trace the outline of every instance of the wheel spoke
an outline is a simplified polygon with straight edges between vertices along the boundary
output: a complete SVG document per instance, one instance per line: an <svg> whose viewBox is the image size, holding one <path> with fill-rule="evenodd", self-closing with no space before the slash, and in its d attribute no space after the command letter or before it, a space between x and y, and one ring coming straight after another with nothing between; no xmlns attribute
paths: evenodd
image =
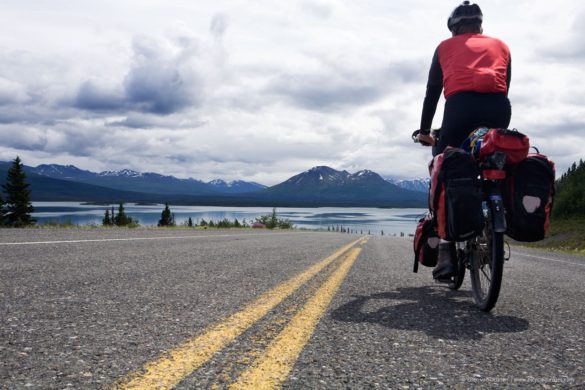
<svg viewBox="0 0 585 390"><path fill-rule="evenodd" d="M491 279L490 276L487 275L484 269L484 267L481 267L481 271L487 280L491 283Z"/></svg>

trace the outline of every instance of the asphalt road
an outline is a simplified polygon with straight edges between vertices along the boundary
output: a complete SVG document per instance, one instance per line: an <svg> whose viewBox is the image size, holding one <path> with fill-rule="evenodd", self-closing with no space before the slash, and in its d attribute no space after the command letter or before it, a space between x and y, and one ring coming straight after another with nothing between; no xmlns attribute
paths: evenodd
<svg viewBox="0 0 585 390"><path fill-rule="evenodd" d="M381 388L584 388L585 382L585 258L513 248L512 259L506 263L501 294L495 309L489 315L474 308L468 278L459 292L434 284L428 268L413 274L410 238L372 237L361 240L359 236L338 233L124 229L88 230L5 230L0 230L0 389L32 389L192 388L258 388L279 386L296 389Z"/></svg>

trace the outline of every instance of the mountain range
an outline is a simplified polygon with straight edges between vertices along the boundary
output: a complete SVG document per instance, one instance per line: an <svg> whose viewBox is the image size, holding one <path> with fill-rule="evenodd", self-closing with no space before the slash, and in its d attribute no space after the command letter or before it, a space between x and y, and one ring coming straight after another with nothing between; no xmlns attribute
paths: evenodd
<svg viewBox="0 0 585 390"><path fill-rule="evenodd" d="M24 168L32 190L31 199L37 201L141 202L148 202L181 204L251 206L286 206L309 207L315 206L364 207L424 207L427 196L425 192L401 188L406 185L415 188L413 181L401 181L396 184L372 171L364 170L354 173L340 171L324 166L314 167L272 187L267 187L254 182L236 181L227 182L221 179L205 182L191 178L184 179L152 173L142 173L127 169L116 171L93 172L80 169L72 165L50 164ZM10 163L0 161L0 177L4 177Z"/></svg>
<svg viewBox="0 0 585 390"><path fill-rule="evenodd" d="M180 179L173 176L166 176L151 172L143 173L127 169L116 171L105 171L98 173L80 169L72 165L63 165L52 164L48 165L40 165L34 168L28 168L28 171L39 175L58 179L78 182L122 190L140 192L162 194L174 194L197 195L222 193L223 194L233 194L257 191L266 187L255 182L235 181L228 182L218 179L206 183L192 178L186 179Z"/></svg>

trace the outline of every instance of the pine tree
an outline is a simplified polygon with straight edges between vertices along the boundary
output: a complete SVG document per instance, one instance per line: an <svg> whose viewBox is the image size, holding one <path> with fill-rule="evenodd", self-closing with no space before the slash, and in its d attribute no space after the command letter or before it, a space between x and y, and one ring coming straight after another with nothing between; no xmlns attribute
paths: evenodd
<svg viewBox="0 0 585 390"><path fill-rule="evenodd" d="M242 226L238 220L239 219L235 218L233 226L236 228L238 228L242 227Z"/></svg>
<svg viewBox="0 0 585 390"><path fill-rule="evenodd" d="M6 184L2 186L7 197L6 201L5 212L7 215L7 225L15 227L21 227L31 225L35 223L30 214L35 210L30 202L30 194L29 185L26 181L26 176L23 169L23 165L18 155L13 162L12 166L9 168L6 180Z"/></svg>
<svg viewBox="0 0 585 390"><path fill-rule="evenodd" d="M159 228L160 227L175 226L174 217L170 210L168 203L165 203L165 207L162 212L161 214L161 218L158 223Z"/></svg>
<svg viewBox="0 0 585 390"><path fill-rule="evenodd" d="M556 217L571 218L579 218L581 219L585 217L585 164L581 159L578 165L574 162L564 175L556 182L556 193L553 212Z"/></svg>
<svg viewBox="0 0 585 390"><path fill-rule="evenodd" d="M187 226L189 227L193 227L193 222L191 217L189 217L188 220Z"/></svg>
<svg viewBox="0 0 585 390"><path fill-rule="evenodd" d="M277 215L276 208L273 208L272 212L270 216L269 223L267 226L268 228L273 229L278 226L278 220Z"/></svg>
<svg viewBox="0 0 585 390"><path fill-rule="evenodd" d="M104 226L109 226L113 225L112 218L110 217L110 213L109 209L106 209L105 212L104 219L103 217L102 224Z"/></svg>
<svg viewBox="0 0 585 390"><path fill-rule="evenodd" d="M113 218L114 224L117 226L126 226L132 223L133 222L131 218L127 216L126 212L125 214L124 204L120 202L117 215Z"/></svg>

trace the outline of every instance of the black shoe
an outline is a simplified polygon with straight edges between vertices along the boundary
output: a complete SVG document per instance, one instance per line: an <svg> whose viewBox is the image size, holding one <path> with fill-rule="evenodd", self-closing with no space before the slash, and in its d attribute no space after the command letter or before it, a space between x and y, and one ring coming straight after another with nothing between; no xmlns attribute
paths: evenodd
<svg viewBox="0 0 585 390"><path fill-rule="evenodd" d="M450 278L457 275L457 268L455 264L453 243L439 243L438 262L436 266L433 270L433 278L440 282L450 282Z"/></svg>

